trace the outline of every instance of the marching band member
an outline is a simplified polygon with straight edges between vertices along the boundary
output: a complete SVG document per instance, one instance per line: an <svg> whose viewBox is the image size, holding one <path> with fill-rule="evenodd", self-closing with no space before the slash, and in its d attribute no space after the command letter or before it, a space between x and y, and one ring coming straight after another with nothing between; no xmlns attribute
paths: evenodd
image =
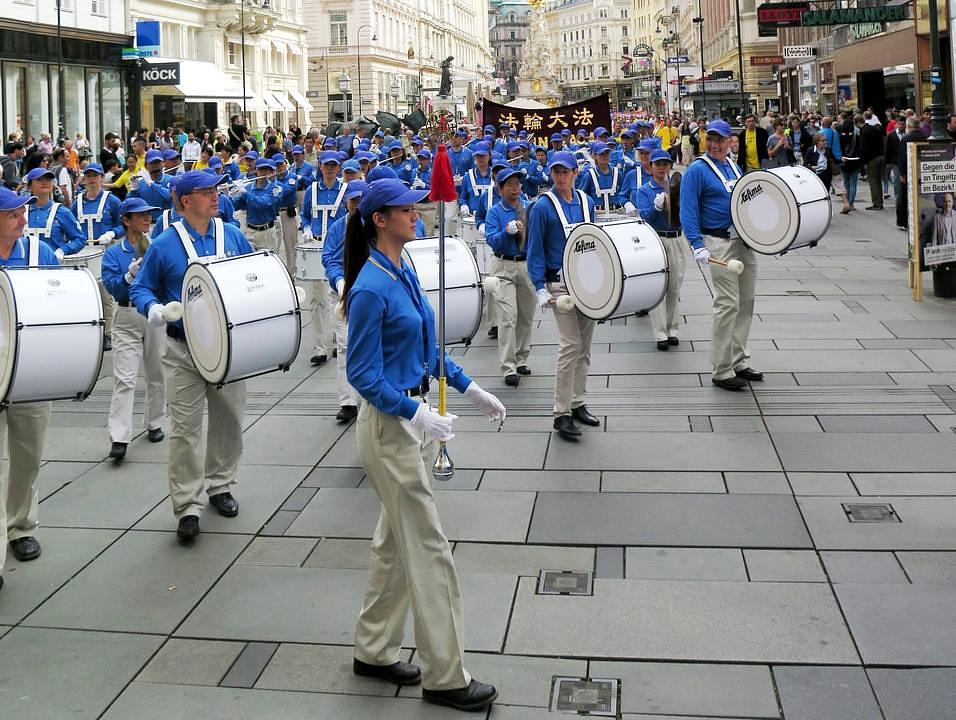
<svg viewBox="0 0 956 720"><path fill-rule="evenodd" d="M347 378L364 399L358 416L357 431L360 460L380 499L382 512L372 541L368 589L356 630L353 671L399 684L423 684L423 700L463 710L480 710L491 704L497 696L495 687L474 681L464 667L460 586L449 544L443 532L430 485L428 466L436 452L435 441L451 439L453 415L440 415L427 404L428 382L438 368L434 315L415 274L400 258L404 244L415 239L414 204L425 198L425 190L410 190L397 180L374 180L360 201L358 214L351 217L345 233L345 285L349 324ZM446 355L444 360L449 383L492 420L504 421L505 409L498 399L480 388ZM421 657L421 668L400 661L402 638L410 604L415 622L416 643Z"/></svg>
<svg viewBox="0 0 956 720"><path fill-rule="evenodd" d="M38 501L36 482L52 406L50 402L10 404L0 412L0 456L9 452L9 464L4 463L0 469L0 589L3 585L2 571L5 563L8 544L16 559L23 562L40 557L41 547L34 534L38 527ZM19 196L3 186L0 190L0 265L9 267L40 266L57 266L59 258L47 243L39 240L36 235L23 234L26 227L25 206L38 202L33 196Z"/></svg>
<svg viewBox="0 0 956 720"><path fill-rule="evenodd" d="M505 156L507 155L507 149L510 141L509 138L512 131L511 125L507 123L501 123L499 126L499 136L495 141L492 148L492 151L500 155Z"/></svg>
<svg viewBox="0 0 956 720"><path fill-rule="evenodd" d="M162 212L150 232L150 237L155 238L182 217L182 206L178 199L176 187L180 176L175 176L170 179L169 188L172 202L171 207ZM231 224L238 228L240 224L236 218L234 204L228 195L220 192L218 203L219 208L218 215L225 223ZM221 171L222 165L218 158L211 158L212 166L202 171L219 176L225 175ZM225 187L229 183L222 183L221 187Z"/></svg>
<svg viewBox="0 0 956 720"><path fill-rule="evenodd" d="M293 159L293 165L291 170L299 179L299 184L296 195L296 202L297 208L301 211L303 204L306 190L315 180L315 176L316 170L314 165L305 159L305 151L303 145L294 145L292 149Z"/></svg>
<svg viewBox="0 0 956 720"><path fill-rule="evenodd" d="M145 371L146 389L144 416L149 442L161 442L164 438L162 426L165 417L166 399L163 359L166 347L166 334L162 327L152 327L130 302L129 289L140 268L145 253L149 245L148 234L152 208L140 199L132 198L123 202L119 210L124 227L123 238L107 250L103 259L103 284L117 303L114 325L113 384L108 426L111 443L110 457L117 461L123 460L133 434L134 393L141 360Z"/></svg>
<svg viewBox="0 0 956 720"><path fill-rule="evenodd" d="M634 133L631 129L626 129L621 132L620 137L621 144L612 154L611 160L612 164L618 166L625 174L637 164L638 160L634 143Z"/></svg>
<svg viewBox="0 0 956 720"><path fill-rule="evenodd" d="M295 173L289 170L288 162L284 154L276 153L271 158L276 167L275 182L281 189L279 197L279 233L280 247L276 250L290 272L294 276L296 255L295 247L298 241L297 202L297 195L300 179Z"/></svg>
<svg viewBox="0 0 956 720"><path fill-rule="evenodd" d="M636 151L638 163L635 167L626 173L621 191L622 195L626 201L624 205L626 213L630 215L636 215L636 193L639 188L651 180L652 176L649 161L650 154L660 146L653 138L645 138L638 146Z"/></svg>
<svg viewBox="0 0 956 720"><path fill-rule="evenodd" d="M60 261L65 255L75 254L86 246L86 238L75 217L68 207L52 200L53 188L55 179L53 172L41 167L32 170L25 176L24 181L28 192L36 198L36 202L31 204L27 214L28 224L25 230L27 236L45 243L54 253Z"/></svg>
<svg viewBox="0 0 956 720"><path fill-rule="evenodd" d="M103 176L102 166L97 163L90 163L84 170L83 174L85 185L85 191L75 199L73 205L73 212L86 235L87 245L111 245L114 239L123 236L124 230L120 217L120 209L121 201L109 191L102 188ZM106 289L102 280L98 279L104 314L104 352L112 349L112 329L114 309L113 297Z"/></svg>
<svg viewBox="0 0 956 720"><path fill-rule="evenodd" d="M460 212L462 216L475 215L483 202L487 205L486 196L492 192L493 184L490 163L490 147L485 143L480 143L472 149L474 166L465 173L462 182L460 196Z"/></svg>
<svg viewBox="0 0 956 720"><path fill-rule="evenodd" d="M431 186L432 164L432 152L426 148L422 148L415 153L418 165L410 188L418 190L430 190ZM436 234L438 222L437 213L437 204L431 203L427 197L416 206L416 210L429 235Z"/></svg>
<svg viewBox="0 0 956 720"><path fill-rule="evenodd" d="M678 310L680 289L683 279L686 261L684 243L680 237L680 219L673 215L670 203L670 189L669 176L672 164L671 155L665 150L659 149L650 154L650 161L653 178L639 189L636 196L638 213L641 218L653 227L662 240L668 263L668 284L664 300L649 312L658 351L667 351L669 347L678 345L677 329L680 317Z"/></svg>
<svg viewBox="0 0 956 720"><path fill-rule="evenodd" d="M734 259L740 260L745 268L740 276L723 266L710 264L714 292L712 332L712 383L724 389L739 390L747 387L747 381L762 381L763 375L749 367L750 354L747 346L753 313L756 278L756 261L753 251L743 243L733 226L730 208L730 200L734 185L741 176L740 169L727 158L731 132L729 124L722 120L713 120L706 125L706 152L691 164L682 179L680 195L680 219L686 237L694 251L694 259L703 266L708 265L711 257L724 262Z"/></svg>
<svg viewBox="0 0 956 720"><path fill-rule="evenodd" d="M528 201L521 195L522 172L515 169L505 169L498 172L496 179L502 198L489 212L486 219L486 241L495 253L487 274L498 279L498 288L494 291L496 318L498 325L498 349L499 363L506 385L518 387L521 375L530 375L531 371L527 364L530 348L531 331L536 303L535 290L527 272L526 221Z"/></svg>
<svg viewBox="0 0 956 720"><path fill-rule="evenodd" d="M337 308L342 296L344 284L344 266L343 251L345 231L349 217L357 212L359 201L368 186L364 181L355 180L348 184L345 197L347 214L339 218L331 225L323 245L322 258L330 288L329 301L332 308ZM337 379L340 408L335 418L340 422L349 422L358 416L359 395L348 382L346 374L346 360L348 327L344 314L335 311L333 320L335 340L337 347Z"/></svg>
<svg viewBox="0 0 956 720"><path fill-rule="evenodd" d="M550 142L551 146L547 152L548 165L549 167L555 153L565 151L564 140L561 133L555 133L550 136Z"/></svg>
<svg viewBox="0 0 956 720"><path fill-rule="evenodd" d="M304 242L322 242L333 222L346 214L344 198L347 186L337 178L340 163L337 153L326 151L320 155L320 164L321 178L316 180L306 193L300 223ZM313 333L313 353L310 364L317 366L324 364L328 359L329 327L331 323L326 303L329 292L328 280L317 280L309 283Z"/></svg>
<svg viewBox="0 0 956 720"><path fill-rule="evenodd" d="M163 210L172 207L169 186L170 177L163 172L163 153L157 150L151 150L146 153L144 169L136 176L139 180L134 180L133 187L126 197L137 197L157 209L153 211L152 220L156 222Z"/></svg>
<svg viewBox="0 0 956 720"><path fill-rule="evenodd" d="M243 184L235 202L236 209L245 211L247 236L251 245L258 250L271 250L279 254L280 237L276 230L276 219L279 213L281 199L283 190L272 178L275 174L276 167L274 162L267 158L258 158L254 167L258 178L252 183Z"/></svg>
<svg viewBox="0 0 956 720"><path fill-rule="evenodd" d="M574 186L578 166L572 152L561 152L553 155L549 169L555 187L536 202L531 212L527 234L527 269L535 287L538 305L545 311L551 308L553 300L567 293L561 277L564 250L570 223L591 222L594 216L594 202ZM573 420L592 426L600 426L600 421L589 412L586 403L586 385L590 359L591 344L595 323L575 309L563 310L554 305L554 309L559 338L559 348L556 365L554 416L554 428L563 439L572 439L582 435Z"/></svg>
<svg viewBox="0 0 956 720"><path fill-rule="evenodd" d="M165 357L168 400L171 424L169 466L170 497L178 524L177 535L182 539L194 538L199 532L199 518L203 508L201 496L205 479L210 503L224 518L238 515L239 505L232 492L242 453L242 418L246 394L244 381L230 383L220 388L207 383L197 371L187 346L181 321L167 323L164 315L166 302L180 301L183 277L190 258L217 255L219 247L227 257L255 251L239 229L218 220L218 186L225 178L201 171L190 171L181 177L177 186L184 217L152 242L130 289L130 299L151 327L165 327L168 339ZM205 463L200 455L204 404L208 406Z"/></svg>
<svg viewBox="0 0 956 720"><path fill-rule="evenodd" d="M400 142L396 140L389 146L388 157L391 166L400 180L408 185L413 181L416 163L406 158L405 151Z"/></svg>
<svg viewBox="0 0 956 720"><path fill-rule="evenodd" d="M176 175L181 168L182 165L180 152L175 149L164 150L162 154L163 160L163 172L167 175L172 176Z"/></svg>
<svg viewBox="0 0 956 720"><path fill-rule="evenodd" d="M343 162L341 168L341 176L343 181L347 183L361 178L362 172L359 161L353 158Z"/></svg>
<svg viewBox="0 0 956 720"><path fill-rule="evenodd" d="M595 206L605 213L609 213L614 209L624 204L620 191L622 184L622 174L617 166L611 166L611 151L605 142L595 142L591 149L591 153L596 165L586 169L580 176L581 180L579 186L594 202Z"/></svg>

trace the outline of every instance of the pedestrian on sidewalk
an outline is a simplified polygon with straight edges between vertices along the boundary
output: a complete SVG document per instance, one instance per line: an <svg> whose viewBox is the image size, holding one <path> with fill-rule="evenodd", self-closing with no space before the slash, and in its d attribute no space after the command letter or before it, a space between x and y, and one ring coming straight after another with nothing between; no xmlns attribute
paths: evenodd
<svg viewBox="0 0 956 720"><path fill-rule="evenodd" d="M871 197L871 205L867 206L866 210L882 210L884 206L883 201L883 188L885 161L885 136L879 124L864 123L860 131L860 150L861 162L866 168Z"/></svg>

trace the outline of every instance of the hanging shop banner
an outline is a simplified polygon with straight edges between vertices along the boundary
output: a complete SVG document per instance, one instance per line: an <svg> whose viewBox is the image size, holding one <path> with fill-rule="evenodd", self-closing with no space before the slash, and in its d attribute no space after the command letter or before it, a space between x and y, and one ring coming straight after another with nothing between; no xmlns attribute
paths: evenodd
<svg viewBox="0 0 956 720"><path fill-rule="evenodd" d="M757 6L758 33L760 37L776 37L778 28L785 27L800 27L803 13L810 10L810 2L780 2L778 3L765 3Z"/></svg>
<svg viewBox="0 0 956 720"><path fill-rule="evenodd" d="M518 131L524 130L530 135L540 138L547 138L552 134L567 129L576 134L578 130L584 130L589 133L597 127L612 128L609 98L606 93L578 103L558 107L529 109L512 107L484 100L483 123L493 125L496 129L503 123L509 124Z"/></svg>
<svg viewBox="0 0 956 720"><path fill-rule="evenodd" d="M920 269L924 271L933 269L940 264L956 261L956 179L956 143L917 144L907 148L911 154L915 149L915 175L909 176L918 178L916 202L910 214L911 258L915 246L920 247Z"/></svg>

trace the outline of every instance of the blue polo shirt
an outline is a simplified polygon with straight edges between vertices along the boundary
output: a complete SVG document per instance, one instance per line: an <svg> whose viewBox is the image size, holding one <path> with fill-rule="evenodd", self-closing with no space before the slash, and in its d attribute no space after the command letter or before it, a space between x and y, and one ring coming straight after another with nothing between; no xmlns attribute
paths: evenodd
<svg viewBox="0 0 956 720"><path fill-rule="evenodd" d="M102 263L102 278L103 284L107 291L119 302L128 302L130 285L126 281L125 276L131 263L135 258L135 249L125 237L122 241L108 248L104 255Z"/></svg>
<svg viewBox="0 0 956 720"><path fill-rule="evenodd" d="M76 218L67 206L61 204L57 209L53 223L50 237L43 236L42 240L51 250L62 249L65 255L77 253L86 246L87 238L82 231ZM42 206L36 204L29 206L28 215L28 227L33 228L45 228L53 205L52 199Z"/></svg>
<svg viewBox="0 0 956 720"><path fill-rule="evenodd" d="M0 266L5 267L28 267L29 259L30 239L26 237L22 237L17 239L12 249L10 257L6 259L0 258ZM38 263L39 266L57 266L60 264L53 250L45 243L41 241L39 246Z"/></svg>
<svg viewBox="0 0 956 720"><path fill-rule="evenodd" d="M527 241L527 260L529 275L537 291L545 287L547 270L561 270L563 263L563 255L567 237L563 226L552 202L546 196L538 199L531 211L526 233ZM579 223L584 221L584 211L576 191L572 193L572 200L569 204L555 192L568 223ZM590 210L590 217L594 218L594 204L590 197L585 196Z"/></svg>
<svg viewBox="0 0 956 720"><path fill-rule="evenodd" d="M513 220L519 220L517 206L510 205L505 200L501 200L493 206L488 213L485 221L486 225L485 236L487 242L494 252L504 255L515 256L526 254L527 244L519 248L518 243L521 235L508 233L506 229L509 222ZM526 199L519 197L518 204L527 208L529 203Z"/></svg>
<svg viewBox="0 0 956 720"><path fill-rule="evenodd" d="M277 174L273 181L282 189L279 200L279 208L283 209L296 206L297 198L296 193L299 188L300 180L296 174L287 170L285 173Z"/></svg>
<svg viewBox="0 0 956 720"><path fill-rule="evenodd" d="M702 158L697 158L690 165L682 178L680 192L680 218L685 236L695 250L704 247L701 228L716 229L728 228L732 226L731 205L731 193ZM714 160L716 167L728 181L736 180L730 160L721 162Z"/></svg>
<svg viewBox="0 0 956 720"><path fill-rule="evenodd" d="M121 202L117 196L111 193L107 196L103 211L102 220L98 221L90 218L85 221L80 221L80 208L87 215L94 215L98 208L105 190L101 190L93 200L88 200L85 193L80 194L74 201L72 210L85 236L89 239L95 240L104 233L112 230L117 238L124 236L125 230L120 217L120 210Z"/></svg>
<svg viewBox="0 0 956 720"><path fill-rule="evenodd" d="M460 204L467 204L472 214L476 214L479 207L479 202L487 191L480 188L492 185L492 172L489 166L487 174L482 175L480 170L476 166L464 174L460 192Z"/></svg>
<svg viewBox="0 0 956 720"><path fill-rule="evenodd" d="M237 210L245 210L247 225L267 225L275 220L278 214L283 190L276 182L268 181L263 187L259 187L256 181L246 186L246 191L237 197L235 205Z"/></svg>
<svg viewBox="0 0 956 720"><path fill-rule="evenodd" d="M322 211L318 212L314 218L312 217L313 199L313 187L315 189L317 204L321 206L332 206L338 197L344 181L336 179L331 187L327 186L321 177L313 185L306 189L300 219L300 229L304 229L308 223L315 238L322 237ZM335 220L345 216L347 211L345 198L343 192L341 201L335 211L328 212L326 233Z"/></svg>
<svg viewBox="0 0 956 720"><path fill-rule="evenodd" d="M170 176L164 173L158 180L153 180L152 184L148 185L145 181L141 181L137 190L130 190L127 197L138 197L145 201L147 204L159 208L151 213L154 223L163 210L172 207L172 201L169 186Z"/></svg>
<svg viewBox="0 0 956 720"><path fill-rule="evenodd" d="M640 217L657 231L678 231L680 228L679 224L675 226L670 223L666 210L662 211L655 210L654 201L659 192L670 192L662 187L652 177L650 181L637 190L635 203Z"/></svg>

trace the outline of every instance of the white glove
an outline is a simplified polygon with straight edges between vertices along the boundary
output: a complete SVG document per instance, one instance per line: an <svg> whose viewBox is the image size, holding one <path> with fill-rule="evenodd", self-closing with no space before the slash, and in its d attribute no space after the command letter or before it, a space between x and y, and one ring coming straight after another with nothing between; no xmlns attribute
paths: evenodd
<svg viewBox="0 0 956 720"><path fill-rule="evenodd" d="M710 251L705 247L704 247L694 250L694 259L702 266L708 265L711 256Z"/></svg>
<svg viewBox="0 0 956 720"><path fill-rule="evenodd" d="M664 208L666 197L666 192L661 192L656 195L653 204L656 211L662 211Z"/></svg>
<svg viewBox="0 0 956 720"><path fill-rule="evenodd" d="M55 249L54 253L57 259L62 262L65 254L62 248L58 248L56 249Z"/></svg>
<svg viewBox="0 0 956 720"><path fill-rule="evenodd" d="M127 273L125 274L124 278L128 284L132 284L133 280L137 275L141 265L142 257L134 260L129 264Z"/></svg>
<svg viewBox="0 0 956 720"><path fill-rule="evenodd" d="M483 223L478 226L477 230L479 237L484 238L485 236L485 224Z"/></svg>
<svg viewBox="0 0 956 720"><path fill-rule="evenodd" d="M158 303L154 303L149 309L147 318L147 322L150 327L161 327L166 324L165 314L165 305Z"/></svg>
<svg viewBox="0 0 956 720"><path fill-rule="evenodd" d="M546 173L542 173L543 180L545 184L547 184L551 182L550 178L548 173L544 172Z"/></svg>
<svg viewBox="0 0 956 720"><path fill-rule="evenodd" d="M550 293L547 289L542 288L542 289L536 291L536 297L538 305L541 307L542 311L548 311L551 307L551 301L552 297Z"/></svg>
<svg viewBox="0 0 956 720"><path fill-rule="evenodd" d="M627 215L634 216L638 213L635 205L631 201L627 201L624 206L625 212Z"/></svg>
<svg viewBox="0 0 956 720"><path fill-rule="evenodd" d="M345 284L345 280L340 278L336 283L335 288L337 294L341 297L343 293Z"/></svg>
<svg viewBox="0 0 956 720"><path fill-rule="evenodd" d="M140 177L142 178L142 182L145 182L147 186L151 186L153 183L153 181L149 172L149 171L144 168L144 169L140 171Z"/></svg>
<svg viewBox="0 0 956 720"><path fill-rule="evenodd" d="M462 182L463 178L461 175L457 174L453 176L453 181L456 186L460 186Z"/></svg>
<svg viewBox="0 0 956 720"><path fill-rule="evenodd" d="M464 396L491 421L495 421L504 422L506 415L506 408L496 396L482 389L476 382L472 381L464 392Z"/></svg>
<svg viewBox="0 0 956 720"><path fill-rule="evenodd" d="M460 213L462 217L468 217L471 213L469 206L466 204L460 204Z"/></svg>
<svg viewBox="0 0 956 720"><path fill-rule="evenodd" d="M446 442L452 439L455 435L451 432L453 422L458 416L451 414L442 415L425 404L420 404L410 423L419 431L430 433L437 441Z"/></svg>
<svg viewBox="0 0 956 720"><path fill-rule="evenodd" d="M627 167L632 167L636 164L634 160L625 154L622 158L623 163Z"/></svg>
<svg viewBox="0 0 956 720"><path fill-rule="evenodd" d="M422 189L426 187L424 181L417 177L411 185L412 189Z"/></svg>
<svg viewBox="0 0 956 720"><path fill-rule="evenodd" d="M115 237L115 231L107 231L97 238L95 241L96 244L107 244L111 242Z"/></svg>
<svg viewBox="0 0 956 720"><path fill-rule="evenodd" d="M507 233L513 235L517 234L519 231L519 225L517 220L512 220L507 223L506 229Z"/></svg>
<svg viewBox="0 0 956 720"><path fill-rule="evenodd" d="M312 230L310 226L306 226L302 231L302 235L304 242L308 243L313 241L313 235Z"/></svg>

